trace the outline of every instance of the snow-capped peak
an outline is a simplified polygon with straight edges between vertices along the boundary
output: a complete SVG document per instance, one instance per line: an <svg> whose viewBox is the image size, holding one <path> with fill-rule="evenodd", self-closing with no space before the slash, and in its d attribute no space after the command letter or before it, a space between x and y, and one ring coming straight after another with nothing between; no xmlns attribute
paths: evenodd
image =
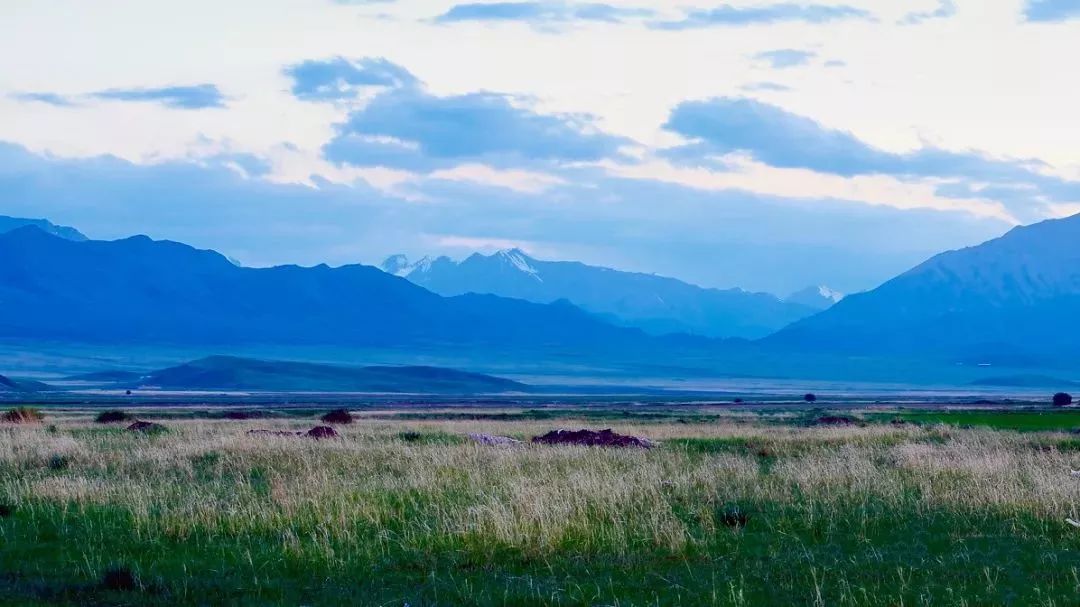
<svg viewBox="0 0 1080 607"><path fill-rule="evenodd" d="M819 285L817 288L819 295L824 298L830 300L834 303L836 303L843 299L845 295L824 285Z"/></svg>
<svg viewBox="0 0 1080 607"><path fill-rule="evenodd" d="M530 264L530 260L523 252L518 249L511 249L498 251L496 255L500 258L511 264L513 267L522 272L530 275L540 282L543 282L539 275L538 270Z"/></svg>
<svg viewBox="0 0 1080 607"><path fill-rule="evenodd" d="M424 273L429 271L434 260L429 256L425 256L411 265L408 273L410 274L416 272Z"/></svg>

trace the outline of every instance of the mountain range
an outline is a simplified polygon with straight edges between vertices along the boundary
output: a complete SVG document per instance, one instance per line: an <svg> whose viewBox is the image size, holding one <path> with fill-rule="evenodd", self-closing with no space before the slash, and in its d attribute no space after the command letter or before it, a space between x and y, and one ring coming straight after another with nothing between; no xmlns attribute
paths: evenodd
<svg viewBox="0 0 1080 607"><path fill-rule="evenodd" d="M164 345L206 351L222 346L357 347L383 353L451 352L457 361L473 361L493 351L509 365L571 357L596 369L615 359L630 361L657 377L706 370L716 373L777 373L828 358L833 368L846 368L861 360L929 360L997 367L1069 366L1080 357L1080 264L1080 215L1017 228L979 246L942 253L868 292L853 295L753 342L678 335L654 336L640 329L610 324L652 323L649 300L665 299L663 310L678 310L701 324L662 316L649 330L690 326L704 333L707 320L721 317L699 302L711 291L669 279L562 262L539 262L516 250L457 263L443 259L415 265L399 258L383 266L409 276L409 281L370 266L244 268L215 252L140 236L114 241L81 240L59 236L27 222L0 235L0 336L6 343L43 341L97 345ZM468 274L462 268L482 279L499 278L513 297L471 293L473 286L452 281ZM530 302L578 288L577 301ZM835 297L825 288L802 294L827 300ZM756 297L766 311L775 311L777 299ZM411 281L448 293L444 297Z"/></svg>
<svg viewBox="0 0 1080 607"><path fill-rule="evenodd" d="M826 288L815 287L795 295L795 299L782 300L772 294L748 292L740 289L707 289L670 278L641 273L627 272L575 262L537 260L517 248L488 255L474 254L459 262L446 257L426 258L411 264L405 255L395 255L386 259L381 266L384 271L407 279L440 295L453 296L469 293L484 293L542 303L565 300L615 324L639 328L652 334L685 333L717 338L736 337L751 339L763 337L795 321L811 315L835 302L837 294Z"/></svg>
<svg viewBox="0 0 1080 607"><path fill-rule="evenodd" d="M942 253L870 291L848 297L818 315L801 320L767 338L763 343L773 347L861 354L942 354L974 360L989 360L993 358L1045 358L1080 355L1080 227L1080 215L1014 228L1003 236L974 247Z"/></svg>
<svg viewBox="0 0 1080 607"><path fill-rule="evenodd" d="M392 348L425 346L459 350L484 347L581 352L663 352L687 346L687 339L658 339L635 330L613 326L566 302L544 305L489 295L442 296L369 266L240 268L216 252L140 236L114 241L70 240L47 233L36 226L22 226L0 236L0 337L105 344L144 344L227 345L250 344L329 345Z"/></svg>

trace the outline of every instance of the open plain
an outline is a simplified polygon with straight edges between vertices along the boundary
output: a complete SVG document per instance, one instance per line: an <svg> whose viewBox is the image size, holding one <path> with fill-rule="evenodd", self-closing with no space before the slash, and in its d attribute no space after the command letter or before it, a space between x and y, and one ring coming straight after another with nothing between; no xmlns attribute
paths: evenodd
<svg viewBox="0 0 1080 607"><path fill-rule="evenodd" d="M256 429L301 432L322 424L315 409L241 411L158 408L132 411L119 423L97 423L98 410L46 408L40 422L0 424L0 604L114 604L595 605L1073 605L1080 594L1080 530L1066 521L1080 518L1080 438L1069 432L1080 424L1077 412L1034 408L1022 412L949 410L730 408L679 406L652 407L360 409L328 439L249 432ZM530 438L557 428L609 428L656 442L651 449L532 444ZM138 433L124 429L132 417L160 423L165 430ZM515 438L521 444L487 445L468 437L478 433Z"/></svg>

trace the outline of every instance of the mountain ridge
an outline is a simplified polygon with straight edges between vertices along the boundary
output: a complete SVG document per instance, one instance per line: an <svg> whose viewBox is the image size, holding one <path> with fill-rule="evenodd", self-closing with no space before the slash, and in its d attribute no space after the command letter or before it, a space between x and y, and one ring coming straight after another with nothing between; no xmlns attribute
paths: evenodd
<svg viewBox="0 0 1080 607"><path fill-rule="evenodd" d="M459 262L446 257L425 257L412 264L402 253L388 257L381 266L384 271L402 277L442 295L451 296L472 292L487 293L541 303L565 300L615 324L641 329L652 334L685 333L714 338L733 337L751 339L764 336L789 323L814 313L818 308L795 302L788 302L768 293L753 293L739 289L708 289L672 278L636 272L629 272L572 261L545 261L536 259L519 249L506 249L487 255L475 253Z"/></svg>
<svg viewBox="0 0 1080 607"><path fill-rule="evenodd" d="M545 305L487 295L469 294L445 298L373 267L363 265L255 268L237 267L221 254L178 243L135 236L114 241L69 241L49 234L31 225L0 235L0 336L94 343L210 344L300 344L384 347L411 347L423 344L446 348L501 346L535 350L568 349L573 351L646 350L682 347L691 342L650 337L637 330L612 326L565 302Z"/></svg>
<svg viewBox="0 0 1080 607"><path fill-rule="evenodd" d="M1080 215L1013 228L1007 234L976 246L942 252L868 292L851 295L824 312L792 324L763 341L768 345L860 353L875 352L917 352L928 348L949 354L1034 353L1046 356L1080 354L1080 346L1073 338L1080 328L1080 248L1072 245L1080 239Z"/></svg>
<svg viewBox="0 0 1080 607"><path fill-rule="evenodd" d="M5 233L27 226L34 226L48 233L68 240L79 241L89 240L86 236L76 229L72 227L59 225L53 223L45 219L33 219L0 215L0 234Z"/></svg>

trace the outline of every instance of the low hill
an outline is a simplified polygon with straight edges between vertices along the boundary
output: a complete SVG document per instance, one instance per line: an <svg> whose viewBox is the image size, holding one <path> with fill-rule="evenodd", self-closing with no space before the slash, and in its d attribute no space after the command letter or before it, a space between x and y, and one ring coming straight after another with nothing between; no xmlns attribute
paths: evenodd
<svg viewBox="0 0 1080 607"><path fill-rule="evenodd" d="M528 391L530 387L522 383L487 375L443 368L422 366L376 366L354 367L323 364L260 360L223 356L213 356L151 373L139 382L139 386L173 390L216 390L407 393L458 394L516 392Z"/></svg>
<svg viewBox="0 0 1080 607"><path fill-rule="evenodd" d="M0 376L0 393L9 392L32 392L49 390L51 387L44 383L30 380L17 380L1 375Z"/></svg>

